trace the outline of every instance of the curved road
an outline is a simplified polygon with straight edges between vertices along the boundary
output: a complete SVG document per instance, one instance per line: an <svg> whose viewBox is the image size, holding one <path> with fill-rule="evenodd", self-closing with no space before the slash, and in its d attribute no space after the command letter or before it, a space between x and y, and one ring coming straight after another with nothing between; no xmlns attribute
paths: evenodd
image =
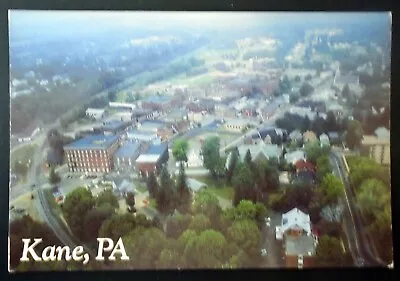
<svg viewBox="0 0 400 281"><path fill-rule="evenodd" d="M330 157L332 162L334 163L333 168L335 174L342 180L344 187L346 204L347 208L344 217L345 230L349 240L349 246L354 254L354 250L358 255L352 258L362 258L364 261L364 266L377 267L388 267L385 263L373 254L368 240L365 234L365 228L362 223L358 209L357 209L354 197L354 193L350 187L345 167L343 162L341 153L332 149Z"/></svg>

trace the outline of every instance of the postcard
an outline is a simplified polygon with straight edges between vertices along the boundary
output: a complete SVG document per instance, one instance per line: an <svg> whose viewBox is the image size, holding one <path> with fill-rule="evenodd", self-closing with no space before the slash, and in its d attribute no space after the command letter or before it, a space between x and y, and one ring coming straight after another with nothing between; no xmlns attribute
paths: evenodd
<svg viewBox="0 0 400 281"><path fill-rule="evenodd" d="M167 12L133 11L39 11L9 10L10 97L9 272L31 271L176 269L238 269L245 268L284 269L367 267L393 267L390 161L390 114L391 14L387 12Z"/></svg>

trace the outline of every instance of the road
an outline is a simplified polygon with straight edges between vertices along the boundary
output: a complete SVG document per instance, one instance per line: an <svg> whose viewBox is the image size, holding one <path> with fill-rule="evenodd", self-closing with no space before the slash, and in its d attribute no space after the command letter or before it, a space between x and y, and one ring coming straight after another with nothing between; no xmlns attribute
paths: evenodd
<svg viewBox="0 0 400 281"><path fill-rule="evenodd" d="M344 215L344 220L345 230L348 237L350 249L356 259L361 257L364 261L364 266L375 267L386 267L386 264L378 258L373 255L371 249L370 245L365 233L365 228L362 223L359 212L356 206L354 194L350 187L346 171L340 151L332 150L330 158L334 165L333 166L334 173L341 179L344 185L345 197L346 205L347 209Z"/></svg>

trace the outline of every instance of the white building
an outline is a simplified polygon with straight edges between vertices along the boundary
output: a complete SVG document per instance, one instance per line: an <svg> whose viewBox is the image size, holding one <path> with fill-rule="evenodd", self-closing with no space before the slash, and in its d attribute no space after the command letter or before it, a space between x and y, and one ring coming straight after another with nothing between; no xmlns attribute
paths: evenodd
<svg viewBox="0 0 400 281"><path fill-rule="evenodd" d="M105 111L104 109L88 108L86 111L86 116L93 118L96 120L101 120L105 115Z"/></svg>
<svg viewBox="0 0 400 281"><path fill-rule="evenodd" d="M302 150L297 150L295 151L290 153L286 153L284 157L287 162L288 163L295 164L297 161L302 160L306 160L306 153Z"/></svg>

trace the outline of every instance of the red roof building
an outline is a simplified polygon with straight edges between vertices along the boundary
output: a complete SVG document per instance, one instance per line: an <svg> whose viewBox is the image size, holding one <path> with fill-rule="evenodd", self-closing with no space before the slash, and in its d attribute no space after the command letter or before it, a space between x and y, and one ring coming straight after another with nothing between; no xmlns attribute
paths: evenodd
<svg viewBox="0 0 400 281"><path fill-rule="evenodd" d="M315 172L316 170L315 166L311 163L304 160L300 160L295 163L296 171L298 173L302 171L304 171Z"/></svg>

